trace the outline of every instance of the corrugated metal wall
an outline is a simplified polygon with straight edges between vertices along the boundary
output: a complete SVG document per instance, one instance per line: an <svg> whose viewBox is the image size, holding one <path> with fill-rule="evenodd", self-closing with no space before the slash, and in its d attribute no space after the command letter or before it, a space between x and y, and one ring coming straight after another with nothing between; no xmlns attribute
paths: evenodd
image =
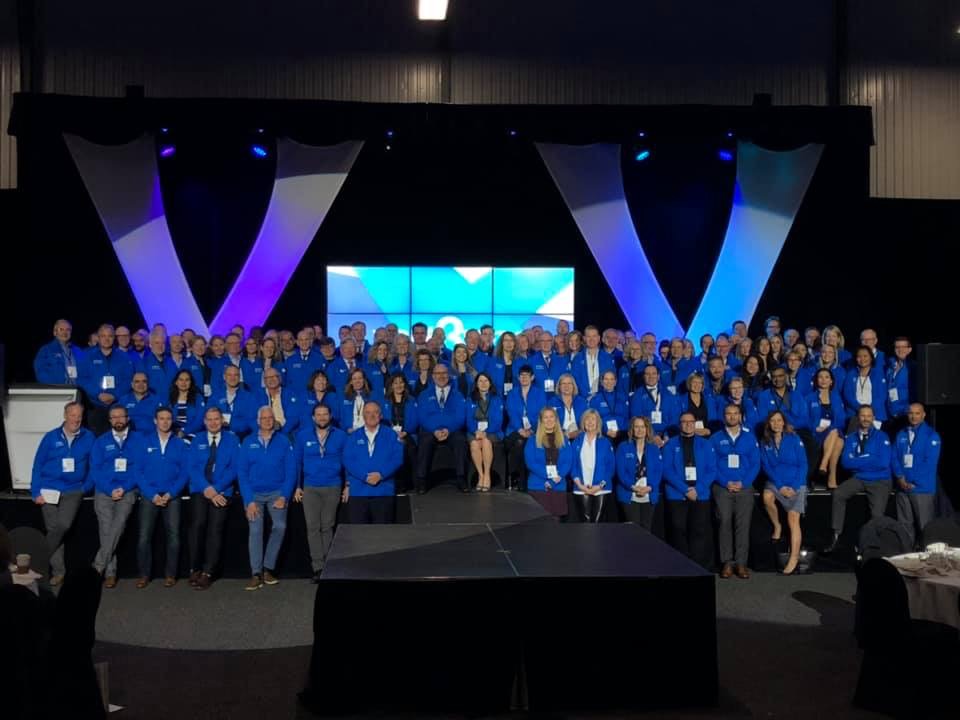
<svg viewBox="0 0 960 720"><path fill-rule="evenodd" d="M13 93L20 91L20 65L19 50L16 31L17 27L15 2L1 2L0 7L0 189L8 189L16 187L16 140L6 133L12 104Z"/></svg>

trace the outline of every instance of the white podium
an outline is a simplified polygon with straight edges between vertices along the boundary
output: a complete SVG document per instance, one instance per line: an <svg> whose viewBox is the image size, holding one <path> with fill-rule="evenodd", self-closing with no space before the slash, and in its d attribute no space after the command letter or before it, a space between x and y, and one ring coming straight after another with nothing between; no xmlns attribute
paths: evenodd
<svg viewBox="0 0 960 720"><path fill-rule="evenodd" d="M3 404L3 418L10 465L13 489L30 489L32 468L35 455L44 434L62 424L64 404L78 399L78 389L72 386L30 385L15 385L10 387Z"/></svg>

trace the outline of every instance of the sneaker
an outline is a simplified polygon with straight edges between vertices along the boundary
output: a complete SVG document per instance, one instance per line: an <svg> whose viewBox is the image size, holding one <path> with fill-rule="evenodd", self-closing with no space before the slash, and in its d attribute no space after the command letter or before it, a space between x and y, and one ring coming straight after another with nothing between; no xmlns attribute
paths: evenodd
<svg viewBox="0 0 960 720"><path fill-rule="evenodd" d="M247 591L254 591L260 589L264 584L262 579L260 575L253 575L249 583L243 588Z"/></svg>
<svg viewBox="0 0 960 720"><path fill-rule="evenodd" d="M275 585L279 583L278 578L269 570L264 570L263 579L263 583L267 585Z"/></svg>

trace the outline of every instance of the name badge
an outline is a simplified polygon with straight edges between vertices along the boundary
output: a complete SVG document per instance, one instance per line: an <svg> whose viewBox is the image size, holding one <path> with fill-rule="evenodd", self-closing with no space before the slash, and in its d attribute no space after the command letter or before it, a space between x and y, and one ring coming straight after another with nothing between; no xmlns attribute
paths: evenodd
<svg viewBox="0 0 960 720"><path fill-rule="evenodd" d="M695 466L690 467L685 467L685 480L688 482L696 482L697 478L697 470Z"/></svg>
<svg viewBox="0 0 960 720"><path fill-rule="evenodd" d="M827 418L820 418L818 425L818 429L822 430L826 429L832 425L831 420Z"/></svg>
<svg viewBox="0 0 960 720"><path fill-rule="evenodd" d="M731 454L727 456L727 467L731 469L738 469L740 466L739 454Z"/></svg>
<svg viewBox="0 0 960 720"><path fill-rule="evenodd" d="M888 397L891 402L896 402L899 400L899 396L897 388L890 388L888 391Z"/></svg>
<svg viewBox="0 0 960 720"><path fill-rule="evenodd" d="M618 424L616 419L606 421L606 426L608 431L617 432L618 430Z"/></svg>
<svg viewBox="0 0 960 720"><path fill-rule="evenodd" d="M115 458L114 463L114 472L127 472L127 459L121 457L119 458Z"/></svg>
<svg viewBox="0 0 960 720"><path fill-rule="evenodd" d="M67 374L70 379L77 379L77 368L71 365L67 367Z"/></svg>
<svg viewBox="0 0 960 720"><path fill-rule="evenodd" d="M544 382L544 388L545 392L553 392L555 387L555 382L551 379L545 379Z"/></svg>
<svg viewBox="0 0 960 720"><path fill-rule="evenodd" d="M488 426L488 421L478 421L477 426L477 430L480 432L484 432L487 430Z"/></svg>
<svg viewBox="0 0 960 720"><path fill-rule="evenodd" d="M62 458L62 473L71 473L75 472L75 459L71 457Z"/></svg>
<svg viewBox="0 0 960 720"><path fill-rule="evenodd" d="M678 394L677 393L677 389L676 385L668 385L667 388L668 392L669 392L674 395Z"/></svg>
<svg viewBox="0 0 960 720"><path fill-rule="evenodd" d="M115 389L115 380L114 376L110 375L106 375L102 377L101 385L101 389L108 390Z"/></svg>
<svg viewBox="0 0 960 720"><path fill-rule="evenodd" d="M503 393L505 394L510 392L513 388L513 384L511 383L504 383L503 386Z"/></svg>
<svg viewBox="0 0 960 720"><path fill-rule="evenodd" d="M397 433L401 433L403 430L402 425L397 424L392 426L393 430Z"/></svg>
<svg viewBox="0 0 960 720"><path fill-rule="evenodd" d="M655 410L651 412L651 423L656 425L662 423L662 411Z"/></svg>
<svg viewBox="0 0 960 720"><path fill-rule="evenodd" d="M210 384L204 384L203 387L203 393L205 397L210 397L212 394L212 388Z"/></svg>
<svg viewBox="0 0 960 720"><path fill-rule="evenodd" d="M522 418L522 425L523 429L527 429L527 430L531 429L531 425L529 419L525 414Z"/></svg>
<svg viewBox="0 0 960 720"><path fill-rule="evenodd" d="M555 480L559 478L558 469L556 465L546 465L546 471L548 479Z"/></svg>
<svg viewBox="0 0 960 720"><path fill-rule="evenodd" d="M908 453L903 456L903 464L905 468L909 469L913 468L913 457L914 457L912 453Z"/></svg>
<svg viewBox="0 0 960 720"><path fill-rule="evenodd" d="M232 416L232 413L222 413L222 415L224 422L228 425L230 424Z"/></svg>
<svg viewBox="0 0 960 720"><path fill-rule="evenodd" d="M882 426L882 425L881 421L875 420L873 422L874 427L878 430L880 430Z"/></svg>
<svg viewBox="0 0 960 720"><path fill-rule="evenodd" d="M695 422L695 429L704 429L704 424L702 421L698 420L696 421Z"/></svg>

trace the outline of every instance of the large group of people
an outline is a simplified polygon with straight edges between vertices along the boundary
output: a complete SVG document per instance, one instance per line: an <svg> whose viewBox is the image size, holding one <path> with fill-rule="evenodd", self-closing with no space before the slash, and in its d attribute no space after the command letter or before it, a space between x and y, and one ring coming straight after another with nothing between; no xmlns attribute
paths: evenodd
<svg viewBox="0 0 960 720"><path fill-rule="evenodd" d="M116 548L130 513L138 511L139 588L150 583L154 526L161 518L166 538L165 585L176 584L182 503L189 494L189 582L200 590L211 586L221 555L228 506L238 494L249 524L250 591L278 582L276 566L291 503L302 503L315 578L322 572L340 506L346 503L350 522L393 522L397 494L427 492L437 448L449 448L457 484L462 492L490 492L496 477L505 489L528 492L548 511L571 522L632 521L650 530L656 506L663 500L667 540L706 568L714 565L709 538L717 515L720 576L749 578L748 547L756 490L772 523L772 540L790 544L784 574L796 572L801 550L801 521L809 489L818 483L833 491L833 548L844 528L846 502L855 492L866 492L872 517L883 515L893 488L898 518L915 531L932 519L940 441L915 396L910 340L897 336L887 358L872 329L864 329L851 353L839 327L787 329L771 316L759 337L751 338L740 320L725 331L693 341L587 326L580 332L561 319L552 330L537 326L515 333L483 325L449 348L442 329L416 323L408 335L389 323L370 334L362 321L339 328L337 341L314 326L296 332L239 327L207 339L188 329L171 335L160 323L148 331L102 325L84 349L73 344L71 323L60 319L34 361L37 381L78 386L80 399L65 406L63 424L45 436L36 455L31 491L47 527L53 585L65 576L62 543L85 493L93 492L101 544L94 563L109 589L117 584ZM264 548L266 514L272 525Z"/></svg>

